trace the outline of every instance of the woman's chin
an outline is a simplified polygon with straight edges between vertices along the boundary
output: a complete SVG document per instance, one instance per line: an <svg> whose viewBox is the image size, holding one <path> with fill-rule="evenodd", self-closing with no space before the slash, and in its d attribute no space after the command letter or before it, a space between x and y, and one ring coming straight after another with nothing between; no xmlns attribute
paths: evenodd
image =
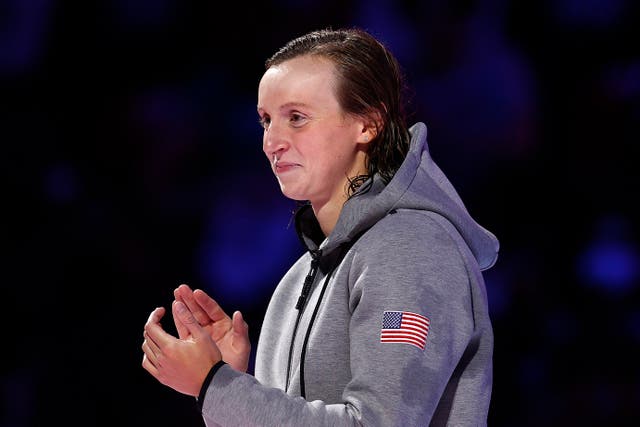
<svg viewBox="0 0 640 427"><path fill-rule="evenodd" d="M288 198L294 200L306 200L304 196L298 192L294 191L281 183L280 184L280 189L283 195Z"/></svg>

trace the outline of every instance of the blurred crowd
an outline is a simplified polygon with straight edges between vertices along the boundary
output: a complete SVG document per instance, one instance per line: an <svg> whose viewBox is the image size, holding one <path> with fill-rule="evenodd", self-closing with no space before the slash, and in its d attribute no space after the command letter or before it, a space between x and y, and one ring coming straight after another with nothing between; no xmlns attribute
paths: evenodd
<svg viewBox="0 0 640 427"><path fill-rule="evenodd" d="M256 340L267 299L285 270L303 251L290 224L293 203L281 195L261 149L261 131L255 110L257 85L267 56L285 41L310 29L359 25L377 35L399 56L410 86L414 120L427 123L431 154L458 188L469 211L501 240L500 258L486 278L495 333L494 386L489 426L627 426L640 421L640 256L637 197L640 120L640 43L640 3L629 0L508 1L274 0L254 4L167 0L68 2L52 0L4 0L0 30L0 129L3 194L3 302L2 427L37 426L58 421L66 425L105 425L202 426L194 400L162 388L141 367L142 326L153 307L171 303L173 290L180 282L205 289L226 307L243 310Z"/></svg>

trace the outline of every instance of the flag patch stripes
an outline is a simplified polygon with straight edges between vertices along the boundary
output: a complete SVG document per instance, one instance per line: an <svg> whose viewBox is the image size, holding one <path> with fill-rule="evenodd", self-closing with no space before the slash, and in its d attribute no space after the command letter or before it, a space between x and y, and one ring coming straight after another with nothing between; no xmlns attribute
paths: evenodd
<svg viewBox="0 0 640 427"><path fill-rule="evenodd" d="M385 343L401 343L413 345L424 350L430 325L430 320L426 317L419 314L406 311L384 311L383 316L383 323L380 336L380 342Z"/></svg>

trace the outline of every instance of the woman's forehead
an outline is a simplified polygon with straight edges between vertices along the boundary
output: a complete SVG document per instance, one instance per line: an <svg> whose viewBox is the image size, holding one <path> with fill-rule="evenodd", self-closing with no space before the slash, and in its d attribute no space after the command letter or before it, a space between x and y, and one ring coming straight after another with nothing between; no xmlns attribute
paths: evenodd
<svg viewBox="0 0 640 427"><path fill-rule="evenodd" d="M322 57L308 55L294 58L273 66L266 70L261 80L261 84L264 82L283 84L303 85L309 83L320 82L334 79L333 78L335 68L333 63L329 60Z"/></svg>
<svg viewBox="0 0 640 427"><path fill-rule="evenodd" d="M306 56L289 60L268 69L261 79L258 92L258 108L265 108L267 104L275 103L280 106L287 104L304 104L325 103L329 101L337 102L334 95L334 66L329 60Z"/></svg>

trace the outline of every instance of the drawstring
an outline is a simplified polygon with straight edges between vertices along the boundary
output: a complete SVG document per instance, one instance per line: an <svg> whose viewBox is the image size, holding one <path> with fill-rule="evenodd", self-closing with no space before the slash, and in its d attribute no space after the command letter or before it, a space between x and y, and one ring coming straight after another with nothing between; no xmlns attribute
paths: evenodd
<svg viewBox="0 0 640 427"><path fill-rule="evenodd" d="M317 301L306 331L302 347L300 362L300 390L302 398L306 398L304 375L304 363L308 343L312 327L315 320L331 277L349 249L355 242L366 230L363 230L350 241L340 246L340 252L326 276L319 297ZM287 369L286 383L285 390L289 389L293 351L295 339L298 327L310 290L315 278L322 253L318 250L316 251L311 251L312 259L310 270L306 277L301 294L298 299L296 306L298 313L294 327L290 345Z"/></svg>
<svg viewBox="0 0 640 427"><path fill-rule="evenodd" d="M287 368L286 382L285 391L289 387L292 358L294 343L298 327L302 314L302 309L304 306L308 297L311 287L315 279L317 272L322 252L319 249L310 251L312 258L310 269L304 281L302 290L295 307L298 311L294 327L290 345Z"/></svg>
<svg viewBox="0 0 640 427"><path fill-rule="evenodd" d="M308 326L304 338L300 360L300 392L302 397L306 398L304 375L304 364L308 342L310 337L311 330L326 290L331 277L337 267L341 262L346 252L350 246L350 243L342 246L341 252L328 273L325 278L319 297L317 301Z"/></svg>

